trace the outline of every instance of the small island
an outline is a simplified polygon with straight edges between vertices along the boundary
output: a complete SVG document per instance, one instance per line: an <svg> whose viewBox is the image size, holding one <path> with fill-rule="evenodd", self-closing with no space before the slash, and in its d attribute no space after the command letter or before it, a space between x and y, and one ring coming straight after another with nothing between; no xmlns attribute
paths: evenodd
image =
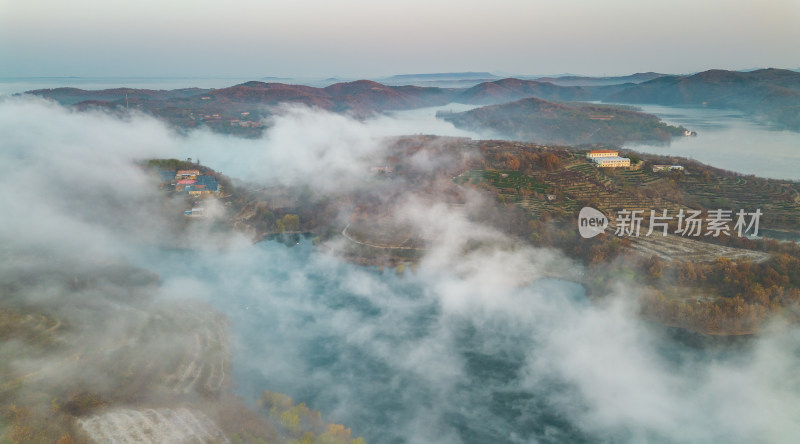
<svg viewBox="0 0 800 444"><path fill-rule="evenodd" d="M599 143L620 145L629 142L659 141L668 142L671 138L693 133L686 128L669 125L661 121L657 116L641 112L634 107L617 105L602 105L576 102L568 103L559 103L533 98L527 98L510 103L487 106L460 113L442 112L437 113L437 117L452 123L458 128L477 131L490 131L501 137L510 139L550 144L574 145Z"/></svg>

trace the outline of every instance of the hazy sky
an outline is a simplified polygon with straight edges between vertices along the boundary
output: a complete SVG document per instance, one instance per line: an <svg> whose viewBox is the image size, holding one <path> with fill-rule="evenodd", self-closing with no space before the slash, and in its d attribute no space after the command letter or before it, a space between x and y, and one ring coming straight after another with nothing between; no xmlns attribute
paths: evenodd
<svg viewBox="0 0 800 444"><path fill-rule="evenodd" d="M800 0L685 0L663 1L639 0L499 0L485 1L463 0L346 1L314 0L275 1L143 0L132 2L97 0L0 0L0 76L223 76L256 78L266 76L307 77L374 77L403 73L462 71L487 71L518 74L550 74L567 72L600 75L652 71L676 73L693 72L711 68L744 69L755 67L800 67Z"/></svg>

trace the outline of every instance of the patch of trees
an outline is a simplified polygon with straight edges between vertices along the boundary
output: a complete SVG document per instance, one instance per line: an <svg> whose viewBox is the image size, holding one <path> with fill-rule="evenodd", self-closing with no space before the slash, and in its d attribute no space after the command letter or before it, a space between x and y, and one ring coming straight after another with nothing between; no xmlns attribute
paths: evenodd
<svg viewBox="0 0 800 444"><path fill-rule="evenodd" d="M644 300L642 309L645 314L662 319L671 324L688 327L699 331L719 334L754 333L763 321L773 315L782 315L792 322L800 321L800 260L796 250L794 255L779 253L769 260L762 263L746 261L732 261L726 258L721 258L709 263L680 262L666 265L666 278L653 282L659 293ZM675 285L685 293L703 295L707 297L668 298L663 294L675 291Z"/></svg>
<svg viewBox="0 0 800 444"><path fill-rule="evenodd" d="M210 170L209 169L199 164L199 160L193 163L191 159L181 160L171 158L169 159L151 159L145 162L148 168L177 171L178 170L187 170L196 169L202 172Z"/></svg>
<svg viewBox="0 0 800 444"><path fill-rule="evenodd" d="M268 413L268 416L275 426L281 433L281 443L357 444L365 444L364 438L352 438L350 429L338 424L327 424L322 420L320 412L309 408L303 403L295 404L290 397L279 393L264 391L260 401L261 408Z"/></svg>
<svg viewBox="0 0 800 444"><path fill-rule="evenodd" d="M560 169L563 161L569 154L564 150L551 150L534 144L515 144L507 143L498 143L493 146L481 146L482 158L480 162L473 161L470 165L471 168L480 169L492 169L518 171L530 175L537 171L554 171Z"/></svg>
<svg viewBox="0 0 800 444"><path fill-rule="evenodd" d="M300 220L298 215L294 214L286 214L280 219L275 222L275 230L278 232L283 232L287 231L291 232L295 232L300 230Z"/></svg>

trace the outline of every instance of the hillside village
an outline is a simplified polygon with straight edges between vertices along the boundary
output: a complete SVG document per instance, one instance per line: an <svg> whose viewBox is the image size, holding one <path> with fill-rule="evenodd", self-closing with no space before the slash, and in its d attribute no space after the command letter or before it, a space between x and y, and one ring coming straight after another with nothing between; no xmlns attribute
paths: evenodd
<svg viewBox="0 0 800 444"><path fill-rule="evenodd" d="M215 199L223 196L223 189L213 171L198 168L190 169L179 169L180 166L186 167L186 165L177 165L178 161L173 160L164 162L170 162L177 167L173 169L159 166L157 172L160 188L177 195L182 194L192 199L192 207L183 211L187 217L204 217L206 207L204 203L206 199ZM187 161L190 165L191 158ZM161 161L150 161L151 163Z"/></svg>
<svg viewBox="0 0 800 444"><path fill-rule="evenodd" d="M619 151L615 150L601 149L599 150L592 150L587 153L586 157L595 164L598 168L628 168L634 170L641 168L645 162L636 162L632 164L630 158L619 156ZM651 172L664 172L677 171L681 172L685 171L684 166L675 164L671 165L657 164L653 164L651 168Z"/></svg>

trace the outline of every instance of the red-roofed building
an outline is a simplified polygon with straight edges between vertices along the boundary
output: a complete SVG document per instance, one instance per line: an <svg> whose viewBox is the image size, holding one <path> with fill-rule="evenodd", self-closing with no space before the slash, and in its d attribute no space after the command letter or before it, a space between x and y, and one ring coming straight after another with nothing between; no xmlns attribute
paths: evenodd
<svg viewBox="0 0 800 444"><path fill-rule="evenodd" d="M604 150L592 150L587 154L587 158L593 159L603 157L618 157L620 152L613 150L608 150L602 149Z"/></svg>
<svg viewBox="0 0 800 444"><path fill-rule="evenodd" d="M176 174L176 179L196 179L196 177L200 175L200 174L199 170L178 170Z"/></svg>

